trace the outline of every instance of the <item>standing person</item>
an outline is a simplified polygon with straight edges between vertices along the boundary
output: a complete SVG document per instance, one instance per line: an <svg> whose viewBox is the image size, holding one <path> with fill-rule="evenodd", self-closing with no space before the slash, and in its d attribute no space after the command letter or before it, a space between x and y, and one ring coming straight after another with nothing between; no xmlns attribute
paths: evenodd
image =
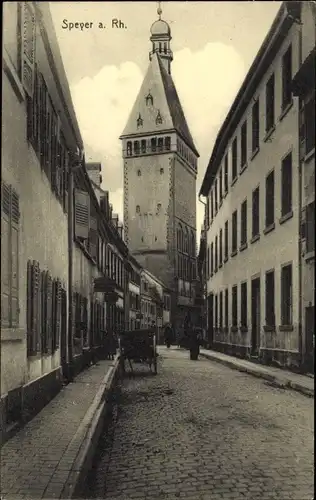
<svg viewBox="0 0 316 500"><path fill-rule="evenodd" d="M200 342L197 329L193 326L193 328L191 328L190 337L190 360L198 360L200 346Z"/></svg>
<svg viewBox="0 0 316 500"><path fill-rule="evenodd" d="M172 339L172 332L171 328L169 324L167 324L165 328L164 336L165 340L165 345L166 343L167 348L170 348L171 343Z"/></svg>
<svg viewBox="0 0 316 500"><path fill-rule="evenodd" d="M116 337L115 333L111 330L109 330L106 339L107 337L107 345L108 359L114 360L114 356L116 355L116 351L117 345Z"/></svg>

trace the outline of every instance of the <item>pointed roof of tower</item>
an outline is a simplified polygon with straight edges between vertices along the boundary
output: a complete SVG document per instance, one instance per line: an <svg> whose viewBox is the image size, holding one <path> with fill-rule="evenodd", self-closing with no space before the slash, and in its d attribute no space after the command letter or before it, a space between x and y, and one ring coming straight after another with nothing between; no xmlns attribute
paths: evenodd
<svg viewBox="0 0 316 500"><path fill-rule="evenodd" d="M154 53L151 60L146 74L130 114L121 138L131 135L155 133L156 132L175 129L191 149L199 156L189 129L172 77L166 70L158 54ZM153 101L153 105L147 105L146 98L152 96ZM142 126L138 126L138 121L140 117L142 120ZM156 120L160 113L162 120Z"/></svg>

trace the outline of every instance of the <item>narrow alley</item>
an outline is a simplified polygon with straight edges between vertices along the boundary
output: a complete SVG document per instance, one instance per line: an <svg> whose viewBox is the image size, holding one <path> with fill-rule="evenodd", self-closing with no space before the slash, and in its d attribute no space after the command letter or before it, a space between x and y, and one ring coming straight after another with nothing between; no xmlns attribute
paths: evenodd
<svg viewBox="0 0 316 500"><path fill-rule="evenodd" d="M174 347L169 350L160 347L158 376L150 376L142 365L137 365L136 376L124 379L117 400L118 406L114 411L114 424L106 436L102 436L97 459L88 481L89 493L85 492L84 497L128 500L133 499L168 499L183 498L195 500L245 499L278 500L310 500L313 496L313 435L314 431L313 400L297 393L276 388L264 381L242 373L236 372L222 365L201 359L197 362L188 360L188 352Z"/></svg>

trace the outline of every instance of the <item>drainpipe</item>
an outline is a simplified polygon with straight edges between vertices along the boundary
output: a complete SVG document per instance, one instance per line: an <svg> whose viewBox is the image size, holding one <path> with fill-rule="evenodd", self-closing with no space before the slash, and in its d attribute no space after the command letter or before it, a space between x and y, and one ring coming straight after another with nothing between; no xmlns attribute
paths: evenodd
<svg viewBox="0 0 316 500"><path fill-rule="evenodd" d="M176 276L177 270L176 247L176 238L175 215L175 157L170 158L170 165L172 168L172 182L173 184L172 189L172 193L173 199L172 197L173 209L173 239L172 237L173 245L173 252L174 272L174 276ZM170 321L173 325L174 329L175 327L174 316L173 312L178 308L176 307L172 308L172 300L171 302ZM173 282L174 290L174 295L175 301L177 301L178 291L178 281L174 280Z"/></svg>
<svg viewBox="0 0 316 500"><path fill-rule="evenodd" d="M301 236L302 218L302 186L303 164L302 158L300 152L300 139L299 135L300 127L300 102L301 98L299 95L298 118L298 149L299 153L298 170L298 185L299 189L298 194L298 207L299 211L298 218L298 232L298 263L299 293L299 309L298 313L299 319L298 325L299 347L299 363L301 370L304 357L303 354L303 342L302 335L303 337L302 326L302 307L303 303L302 296L302 240ZM299 69L302 65L302 26L299 26Z"/></svg>
<svg viewBox="0 0 316 500"><path fill-rule="evenodd" d="M206 319L205 323L206 327L206 330L208 330L208 317L207 290L207 286L206 271L206 267L207 266L203 265L202 275L203 277L203 281L202 283L203 295L205 290L205 301L203 309L206 314ZM205 215L204 217L204 226L205 234L206 254L205 261L206 263L207 255L207 233L205 229ZM207 203L206 203L201 199L201 195L199 193L198 200L199 202L203 204L205 208L207 207ZM206 331L207 339L208 337L208 331Z"/></svg>
<svg viewBox="0 0 316 500"><path fill-rule="evenodd" d="M68 268L68 334L67 338L68 356L68 361L67 378L68 382L72 382L74 373L73 372L73 320L74 322L73 313L73 256L74 234L74 171L82 167L82 152L77 151L77 153L71 160L68 175L68 263L69 261Z"/></svg>

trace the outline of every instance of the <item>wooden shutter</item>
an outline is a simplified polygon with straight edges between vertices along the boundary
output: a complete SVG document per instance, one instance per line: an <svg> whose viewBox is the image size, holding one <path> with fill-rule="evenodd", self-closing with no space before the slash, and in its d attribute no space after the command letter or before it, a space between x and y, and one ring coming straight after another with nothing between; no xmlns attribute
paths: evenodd
<svg viewBox="0 0 316 500"><path fill-rule="evenodd" d="M52 286L53 284L52 279L49 273L47 272L46 280L47 288L47 309L46 322L47 340L48 352L50 352L52 348L52 336L53 330L52 332L53 308Z"/></svg>
<svg viewBox="0 0 316 500"><path fill-rule="evenodd" d="M60 345L61 325L61 306L62 288L61 283L59 279L57 279L56 284L56 323L55 344L55 348L58 349Z"/></svg>
<svg viewBox="0 0 316 500"><path fill-rule="evenodd" d="M27 355L29 356L33 354L32 333L32 309L33 303L32 299L33 291L33 286L32 281L33 277L32 273L33 271L32 262L28 260L27 267Z"/></svg>
<svg viewBox="0 0 316 500"><path fill-rule="evenodd" d="M22 82L25 90L30 97L32 97L34 92L34 73L35 59L36 37L36 22L35 13L31 2L22 2L21 17L21 39L22 43L21 66L21 72Z"/></svg>
<svg viewBox="0 0 316 500"><path fill-rule="evenodd" d="M90 255L95 259L97 259L98 233L97 232L98 228L97 219L94 217L90 217L90 221L89 240L89 247Z"/></svg>
<svg viewBox="0 0 316 500"><path fill-rule="evenodd" d="M10 234L10 217L11 187L3 182L2 189L2 206L1 229L1 326L9 326L10 320L10 285L11 263Z"/></svg>
<svg viewBox="0 0 316 500"><path fill-rule="evenodd" d="M20 218L19 203L19 197L15 190L12 189L11 198L11 267L11 325L16 327L19 323L19 297L18 293L19 289L19 222Z"/></svg>
<svg viewBox="0 0 316 500"><path fill-rule="evenodd" d="M30 354L35 354L39 349L39 339L38 337L39 329L40 331L38 322L39 312L38 308L39 302L38 297L39 299L40 279L40 272L38 263L35 261L33 261L32 266L31 292L32 309L31 322L31 329L30 350Z"/></svg>
<svg viewBox="0 0 316 500"><path fill-rule="evenodd" d="M51 176L52 188L54 192L58 195L59 176L58 165L58 142L57 138L58 134L58 118L52 106L52 123L51 146Z"/></svg>
<svg viewBox="0 0 316 500"><path fill-rule="evenodd" d="M47 93L46 89L46 85L42 74L40 74L40 126L40 149L41 165L42 169L46 168L47 156L47 116L46 118L47 111L47 107L46 103L47 99L46 93Z"/></svg>
<svg viewBox="0 0 316 500"><path fill-rule="evenodd" d="M47 310L47 294L46 277L46 273L44 270L41 274L41 341L42 353L47 353L48 346L47 345L47 324L46 320Z"/></svg>
<svg viewBox="0 0 316 500"><path fill-rule="evenodd" d="M90 207L90 203L89 194L83 191L75 190L75 236L84 239L88 239L89 235L89 223Z"/></svg>

